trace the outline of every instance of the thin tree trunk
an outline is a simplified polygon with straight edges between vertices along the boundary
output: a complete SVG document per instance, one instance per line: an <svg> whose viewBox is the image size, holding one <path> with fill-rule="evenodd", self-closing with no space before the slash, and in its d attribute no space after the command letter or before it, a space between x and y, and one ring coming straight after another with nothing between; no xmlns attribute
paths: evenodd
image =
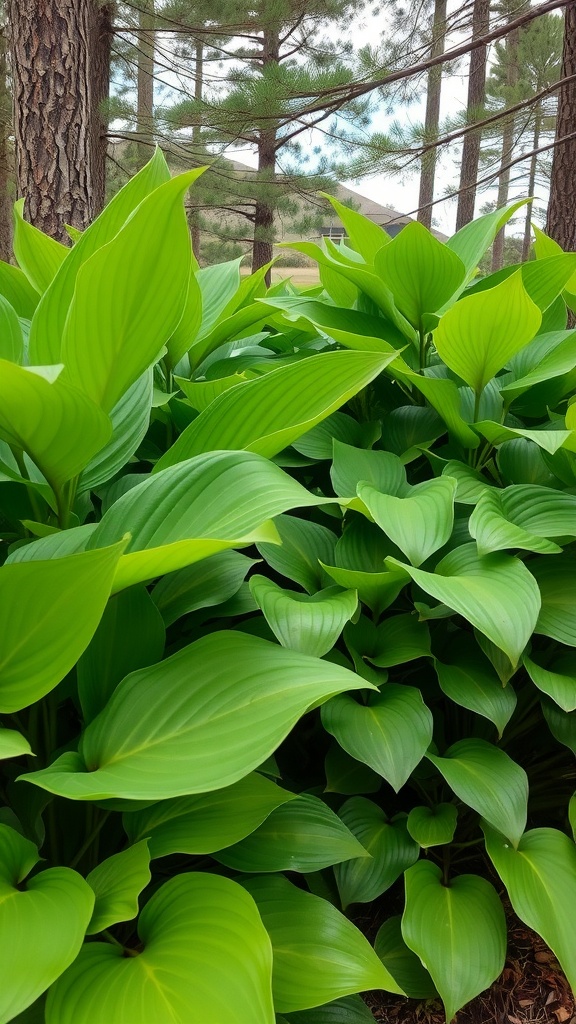
<svg viewBox="0 0 576 1024"><path fill-rule="evenodd" d="M471 132L465 136L463 147L456 224L457 231L473 219L474 213L480 151L481 132ZM471 52L470 59L467 104L467 122L472 123L481 116L485 101L486 66L487 52L486 46L480 46ZM486 34L489 28L489 18L490 0L474 0L472 23L472 38L475 39Z"/></svg>
<svg viewBox="0 0 576 1024"><path fill-rule="evenodd" d="M505 206L508 200L510 177L510 163L513 157L515 133L515 120L513 116L504 121L502 141L501 163L498 181L497 210ZM510 33L506 41L506 57L507 61L506 76L506 84L509 90L508 97L512 96L512 91L517 84L519 79L518 56L519 30L517 29ZM503 227L494 240L492 254L492 271L496 271L502 268L504 261L505 228Z"/></svg>
<svg viewBox="0 0 576 1024"><path fill-rule="evenodd" d="M65 222L83 230L92 218L91 131L91 105L89 81L90 0L8 0L8 14L14 99L14 128L18 194L26 196L26 215L34 225L59 240L66 241Z"/></svg>
<svg viewBox="0 0 576 1024"><path fill-rule="evenodd" d="M273 256L273 241L275 206L269 183L273 183L275 178L277 135L276 125L270 121L271 126L260 130L258 142L258 178L260 191L255 204L254 225L254 236L252 266L253 272L272 260ZM278 63L280 46L278 25L273 23L264 27L264 35L262 51L262 64L263 68L272 63ZM270 286L271 274L269 270L266 275L266 284Z"/></svg>
<svg viewBox="0 0 576 1024"><path fill-rule="evenodd" d="M552 169L550 198L548 207L546 228L547 234L551 237L566 251L576 251L576 136L558 144L554 150ZM576 131L576 77L570 81L566 81L559 89L556 129L556 139L560 140ZM576 75L576 3L572 3L565 9L565 24L561 79Z"/></svg>
<svg viewBox="0 0 576 1024"><path fill-rule="evenodd" d="M107 147L108 115L107 105L109 100L111 54L115 3L103 3L99 0L93 0L92 17L91 65L92 111L92 165L93 211L95 216L101 211L105 203Z"/></svg>
<svg viewBox="0 0 576 1024"><path fill-rule="evenodd" d="M8 262L11 256L12 228L10 195L12 184L13 172L9 137L11 133L11 99L8 87L7 66L7 34L6 25L2 24L0 28L0 259Z"/></svg>
<svg viewBox="0 0 576 1024"><path fill-rule="evenodd" d="M143 166L151 157L151 148L154 137L154 80L155 34L154 30L155 20L155 5L154 0L140 0L139 15L137 75L137 122L136 129L139 142L138 149L138 163Z"/></svg>
<svg viewBox="0 0 576 1024"><path fill-rule="evenodd" d="M437 149L433 148L422 154L420 174L418 221L430 229L432 224L432 205L434 196L435 173L437 158ZM442 75L442 64L429 69L427 80L427 96L424 133L424 144L435 142L438 137L440 113ZM447 0L436 0L435 4L430 57L442 55L445 45Z"/></svg>
<svg viewBox="0 0 576 1024"><path fill-rule="evenodd" d="M194 117L194 122L192 128L192 141L195 160L199 160L202 130L202 124L201 105L203 97L204 49L201 38L196 38L195 44L194 100L197 106ZM199 258L201 238L200 216L194 205L194 195L191 191L189 221L191 230L192 244L193 251L197 259Z"/></svg>
<svg viewBox="0 0 576 1024"><path fill-rule="evenodd" d="M531 205L526 207L525 226L522 250L522 261L527 261L529 257L531 244L531 222L532 212ZM535 113L535 120L532 147L533 152L538 149L542 125L542 110L541 103L538 103ZM535 189L537 166L537 155L535 151L530 162L528 189L528 195L533 197Z"/></svg>

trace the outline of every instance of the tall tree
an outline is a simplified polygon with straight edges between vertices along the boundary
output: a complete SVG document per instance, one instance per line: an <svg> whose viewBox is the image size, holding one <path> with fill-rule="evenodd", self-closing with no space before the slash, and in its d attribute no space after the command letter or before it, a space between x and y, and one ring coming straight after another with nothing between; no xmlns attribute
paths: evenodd
<svg viewBox="0 0 576 1024"><path fill-rule="evenodd" d="M497 208L505 206L508 200L511 165L515 141L515 116L511 115L502 121L502 143L500 167L498 178L498 185ZM503 60L505 81L502 85L504 98L514 102L517 97L517 89L520 76L518 60L518 53L520 33L520 29L513 29L500 46L504 46ZM492 252L492 270L496 271L503 266L504 254L505 228L503 227L494 240Z"/></svg>
<svg viewBox="0 0 576 1024"><path fill-rule="evenodd" d="M138 142L138 162L142 167L150 157L150 149L154 136L154 75L155 53L155 0L139 0L137 46L137 116L136 127Z"/></svg>
<svg viewBox="0 0 576 1024"><path fill-rule="evenodd" d="M476 186L480 154L481 131L467 133L463 143L456 223L456 231L473 219L476 199ZM485 96L487 45L481 45L471 51L470 58L466 117L469 124L481 118L484 108ZM482 37L489 31L490 0L474 0L472 20L472 39L476 40Z"/></svg>
<svg viewBox="0 0 576 1024"><path fill-rule="evenodd" d="M436 164L437 160L437 148L431 148L424 151L421 158L418 207L418 220L430 230L432 220ZM437 65L430 68L427 78L426 107L424 131L424 142L426 146L438 139L439 129L442 77L442 65ZM435 0L430 56L435 57L443 53L445 49L447 4L446 0Z"/></svg>
<svg viewBox="0 0 576 1024"><path fill-rule="evenodd" d="M92 0L91 50L90 81L92 91L91 104L92 166L92 204L94 216L100 212L105 203L109 113L108 106L109 102L112 46L114 29L115 3Z"/></svg>
<svg viewBox="0 0 576 1024"><path fill-rule="evenodd" d="M553 157L550 196L547 214L546 228L548 235L560 244L562 248L568 251L576 251L576 3L572 3L566 8L565 16L561 79L564 80L559 90L556 129L556 144Z"/></svg>
<svg viewBox="0 0 576 1024"><path fill-rule="evenodd" d="M4 6L3 2L0 8L0 166L0 260L9 261L11 253L11 193L13 186L13 160L10 139L12 128L11 108L12 104L8 82L7 53L7 29Z"/></svg>

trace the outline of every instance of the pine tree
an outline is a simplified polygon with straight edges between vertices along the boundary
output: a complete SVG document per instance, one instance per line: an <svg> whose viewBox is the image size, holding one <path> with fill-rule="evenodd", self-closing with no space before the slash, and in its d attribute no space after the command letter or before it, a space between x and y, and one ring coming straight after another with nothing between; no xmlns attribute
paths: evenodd
<svg viewBox="0 0 576 1024"><path fill-rule="evenodd" d="M576 3L572 3L565 9L565 19L561 76L564 81L559 90L556 129L556 143L553 158L550 197L547 215L546 232L567 251L576 251L576 49Z"/></svg>
<svg viewBox="0 0 576 1024"><path fill-rule="evenodd" d="M456 223L456 231L473 219L474 215L480 153L481 131L473 131L465 136L462 150L460 179ZM467 106L466 112L467 122L471 124L480 119L484 110L487 50L487 46L480 46L471 51L469 68ZM489 26L490 0L474 0L472 19L472 40L485 36Z"/></svg>

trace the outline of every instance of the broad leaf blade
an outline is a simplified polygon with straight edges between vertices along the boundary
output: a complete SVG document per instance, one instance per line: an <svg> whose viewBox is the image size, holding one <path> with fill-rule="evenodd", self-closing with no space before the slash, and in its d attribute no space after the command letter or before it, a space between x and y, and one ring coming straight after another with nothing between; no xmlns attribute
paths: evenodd
<svg viewBox="0 0 576 1024"><path fill-rule="evenodd" d="M94 909L86 933L90 935L100 932L114 924L134 919L138 913L138 897L149 882L151 877L149 868L150 856L147 844L145 840L104 860L87 875L87 881L95 895Z"/></svg>

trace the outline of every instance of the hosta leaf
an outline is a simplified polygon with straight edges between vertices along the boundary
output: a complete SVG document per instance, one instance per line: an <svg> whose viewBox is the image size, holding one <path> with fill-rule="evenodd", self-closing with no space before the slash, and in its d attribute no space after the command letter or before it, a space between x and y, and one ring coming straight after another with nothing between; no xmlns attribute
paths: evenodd
<svg viewBox="0 0 576 1024"><path fill-rule="evenodd" d="M503 207L481 217L476 218L462 228L447 241L447 246L458 255L465 265L469 280L476 272L477 266L499 231L515 213L519 209L529 200L523 199L514 202L507 207Z"/></svg>
<svg viewBox="0 0 576 1024"><path fill-rule="evenodd" d="M24 736L15 730L4 728L0 728L0 760L20 756L24 754L33 754L28 740Z"/></svg>
<svg viewBox="0 0 576 1024"><path fill-rule="evenodd" d="M552 668L544 668L525 654L523 658L523 663L532 681L536 687L552 699L564 712L569 713L576 710L576 654L570 652L553 661Z"/></svg>
<svg viewBox="0 0 576 1024"><path fill-rule="evenodd" d="M116 237L97 251L78 271L73 298L64 328L61 357L66 369L66 379L82 390L106 411L110 411L129 387L154 362L181 319L187 292L191 252L189 232L182 201L185 192L202 171L197 169L171 179L144 199Z"/></svg>
<svg viewBox="0 0 576 1024"><path fill-rule="evenodd" d="M432 715L424 703L419 690L413 687L393 684L386 684L381 692L370 694L367 705L359 704L349 695L341 695L332 699L322 710L322 720L325 728L351 756L367 764L384 777L397 792L406 782L413 770L423 757L432 737Z"/></svg>
<svg viewBox="0 0 576 1024"><path fill-rule="evenodd" d="M456 480L443 476L419 484L412 488L406 498L381 493L369 484L359 483L357 492L378 525L416 567L446 543L452 533L454 518L454 500L456 489Z"/></svg>
<svg viewBox="0 0 576 1024"><path fill-rule="evenodd" d="M376 423L368 423L362 424L345 413L341 412L334 412L292 443L294 449L307 458L318 460L332 460L334 443L338 441L357 446L361 450L372 444L380 435L380 425Z"/></svg>
<svg viewBox="0 0 576 1024"><path fill-rule="evenodd" d="M542 711L547 724L552 734L557 741L565 746L576 756L576 712L571 712L567 713L560 709L556 703L544 698L541 702Z"/></svg>
<svg viewBox="0 0 576 1024"><path fill-rule="evenodd" d="M46 1024L77 1024L78 1020L90 1018L91 1024L125 1024L142 1020L142 1012L155 1024L188 1024L192 1021L209 1021L214 1024L275 1024L270 986L271 962L270 943L251 898L241 887L229 879L206 873L190 873L174 877L155 892L140 915L138 931L144 948L137 955L125 956L122 948L108 943L94 942L86 944L75 962L50 990L46 1012Z"/></svg>
<svg viewBox="0 0 576 1024"><path fill-rule="evenodd" d="M321 800L309 794L301 794L294 799L277 807L255 831L238 843L215 855L215 859L227 866L243 872L271 872L284 871L313 872L355 858L370 859L363 845L359 842L335 813Z"/></svg>
<svg viewBox="0 0 576 1024"><path fill-rule="evenodd" d="M476 505L483 493L491 487L490 483L478 472L466 464L450 459L443 467L442 474L452 478L456 481L456 488L455 501L458 503Z"/></svg>
<svg viewBox="0 0 576 1024"><path fill-rule="evenodd" d="M342 587L356 589L361 601L369 606L375 615L379 616L396 598L405 584L405 577L403 573L397 571L379 572L370 572L348 569L321 563L322 567L329 576Z"/></svg>
<svg viewBox="0 0 576 1024"><path fill-rule="evenodd" d="M6 1023L35 1001L74 960L81 946L94 904L94 893L80 875L66 867L50 868L25 880L40 858L34 845L7 826L0 824L0 943L3 979L0 991L0 1020ZM30 969L33 949L33 970Z"/></svg>
<svg viewBox="0 0 576 1024"><path fill-rule="evenodd" d="M407 826L408 833L420 847L427 849L433 846L444 845L452 842L457 822L457 810L454 804L448 803L441 803L432 807L420 806L413 808L408 815Z"/></svg>
<svg viewBox="0 0 576 1024"><path fill-rule="evenodd" d="M423 966L419 958L406 945L402 936L401 917L397 916L388 919L379 929L374 944L375 950L385 966L410 998L423 999L434 999L437 995L435 987L428 973Z"/></svg>
<svg viewBox="0 0 576 1024"><path fill-rule="evenodd" d="M336 494L343 497L351 497L357 494L357 486L361 481L372 485L376 490L385 494L400 495L408 492L405 468L400 459L390 452L366 450L356 448L334 439L333 448L333 461L330 473L333 486Z"/></svg>
<svg viewBox="0 0 576 1024"><path fill-rule="evenodd" d="M299 584L309 593L314 593L326 585L327 577L320 563L333 561L336 542L336 536L332 531L316 523L286 515L280 515L275 518L275 526L281 539L282 545L258 544L258 551L269 565L277 572Z"/></svg>
<svg viewBox="0 0 576 1024"><path fill-rule="evenodd" d="M573 838L576 843L576 794L573 794L570 800L568 808L568 812L569 820Z"/></svg>
<svg viewBox="0 0 576 1024"><path fill-rule="evenodd" d="M478 448L479 440L477 434L463 417L463 404L461 396L461 391L453 380L429 376L413 372L408 373L403 370L401 374L396 370L396 376L418 390L426 399L443 420L452 435L466 448Z"/></svg>
<svg viewBox="0 0 576 1024"><path fill-rule="evenodd" d="M329 903L319 897L298 889L282 876L245 879L243 884L255 899L262 919L271 939L273 950L273 989L275 1006L282 1014L320 1005L345 995L374 988L400 993L400 988L382 964L361 932Z"/></svg>
<svg viewBox="0 0 576 1024"><path fill-rule="evenodd" d="M151 877L149 868L150 856L147 844L145 840L104 860L87 875L87 881L95 895L95 905L87 930L88 935L96 934L116 923L132 920L138 913L138 897L149 882Z"/></svg>
<svg viewBox="0 0 576 1024"><path fill-rule="evenodd" d="M371 902L388 889L404 871L418 859L419 850L406 831L406 819L388 823L385 813L375 803L363 797L353 797L341 806L339 813L342 820L371 856L367 858L353 859L335 866L335 877L343 907L356 902Z"/></svg>
<svg viewBox="0 0 576 1024"><path fill-rule="evenodd" d="M196 276L197 264L193 253L190 267L188 288L186 300L181 319L174 332L168 340L166 357L167 364L171 370L175 368L179 362L185 355L192 345L202 322L202 293Z"/></svg>
<svg viewBox="0 0 576 1024"><path fill-rule="evenodd" d="M320 591L312 596L282 589L264 576L253 576L250 581L250 588L270 627L282 646L320 658L331 650L346 624L354 614L358 605L357 591L351 590L341 591L337 586Z"/></svg>
<svg viewBox="0 0 576 1024"><path fill-rule="evenodd" d="M6 559L5 565L34 561L48 561L85 551L89 539L94 532L97 524L93 523L88 523L81 526L59 531L37 539L25 545L15 548Z"/></svg>
<svg viewBox="0 0 576 1024"><path fill-rule="evenodd" d="M22 362L23 349L24 345L21 325L15 310L8 301L0 293L0 358L17 363Z"/></svg>
<svg viewBox="0 0 576 1024"><path fill-rule="evenodd" d="M503 687L500 680L492 670L488 661L483 662L476 654L468 657L462 656L456 663L446 664L439 661L434 661L440 687L446 696L457 704L486 718L496 726L500 738L516 707L516 695L511 686Z"/></svg>
<svg viewBox="0 0 576 1024"><path fill-rule="evenodd" d="M484 420L475 424L475 429L493 445L498 446L517 438L524 438L535 443L545 451L552 455L565 445L572 436L572 432L568 430L554 430L538 429L530 430L519 427L511 427L487 420Z"/></svg>
<svg viewBox="0 0 576 1024"><path fill-rule="evenodd" d="M382 778L368 766L349 756L334 739L330 745L325 760L326 787L324 792L348 795L353 795L377 792L382 786Z"/></svg>
<svg viewBox="0 0 576 1024"><path fill-rule="evenodd" d="M525 771L502 750L480 739L464 739L449 748L443 758L428 752L427 757L439 770L450 787L463 802L474 809L494 827L506 835L512 844L517 847L526 825L527 814L528 782Z"/></svg>
<svg viewBox="0 0 576 1024"><path fill-rule="evenodd" d="M51 382L31 368L25 368L4 360L0 360L0 436L10 444L27 452L54 489L58 490L64 483L79 474L97 452L106 444L112 433L112 422L90 399L75 388L68 386L59 376Z"/></svg>
<svg viewBox="0 0 576 1024"><path fill-rule="evenodd" d="M144 438L149 426L153 392L153 379L151 371L145 373L130 387L111 411L112 435L109 440L84 469L79 484L79 492L95 489L110 479L129 462Z"/></svg>
<svg viewBox="0 0 576 1024"><path fill-rule="evenodd" d="M440 868L433 863L421 861L406 872L406 906L402 920L402 934L407 944L418 956L429 973L444 1003L447 1021L451 1021L460 1008L491 985L504 968L506 949L506 921L502 905L493 887L483 878L473 875L460 875L445 886Z"/></svg>
<svg viewBox="0 0 576 1024"><path fill-rule="evenodd" d="M342 351L309 358L280 368L223 393L187 427L178 440L160 460L156 468L162 469L204 452L220 449L247 449L268 457L272 457L341 406L380 373L394 356L371 353Z"/></svg>
<svg viewBox="0 0 576 1024"><path fill-rule="evenodd" d="M305 711L338 692L367 687L367 683L348 670L286 649L240 632L222 631L206 636L157 665L129 675L117 689L103 712L89 725L82 737L80 755L65 753L47 769L27 775L29 781L74 800L112 798L155 800L218 789L237 781L259 765L272 753Z"/></svg>
<svg viewBox="0 0 576 1024"><path fill-rule="evenodd" d="M486 849L508 892L514 911L528 927L539 933L557 957L572 987L576 987L576 964L574 958L576 943L576 846L566 835L552 828L540 828L529 831L522 838L516 851L510 846L503 836L485 826Z"/></svg>
<svg viewBox="0 0 576 1024"><path fill-rule="evenodd" d="M19 199L14 205L14 237L13 242L14 254L20 267L35 290L41 294L47 289L70 250L65 246L41 231L25 220L23 215L25 199Z"/></svg>
<svg viewBox="0 0 576 1024"><path fill-rule="evenodd" d="M537 384L568 373L573 370L576 362L576 332L559 331L554 333L539 336L537 340L546 354L533 365L528 367L524 370L514 367L515 373L515 379L502 388L502 394L505 400L509 403ZM558 343L551 348L551 341L559 339ZM524 355L525 350L519 356Z"/></svg>
<svg viewBox="0 0 576 1024"><path fill-rule="evenodd" d="M572 555L564 555L561 559L551 558L542 558L531 561L530 568L537 582L541 594L542 606L535 628L535 632L552 638L569 646L576 647L576 591L574 587L574 574L576 570L576 558Z"/></svg>
<svg viewBox="0 0 576 1024"><path fill-rule="evenodd" d="M374 258L375 266L392 292L397 307L413 326L420 328L424 313L433 313L445 304L464 282L466 270L462 260L448 247L439 241L422 225L417 222L411 222Z"/></svg>
<svg viewBox="0 0 576 1024"><path fill-rule="evenodd" d="M296 799L296 795L284 790L261 775L252 773L231 786L208 793L162 801L146 808L124 814L123 825L132 843L147 837L151 858L164 857L175 853L195 855L210 854L239 842L261 825L271 812L288 801Z"/></svg>
<svg viewBox="0 0 576 1024"><path fill-rule="evenodd" d="M389 616L378 628L374 638L374 647L365 655L372 664L382 668L392 667L430 654L430 637L428 628L424 622L420 622L413 614Z"/></svg>
<svg viewBox="0 0 576 1024"><path fill-rule="evenodd" d="M7 565L0 568L0 604L3 611L0 623L0 712L13 713L37 701L56 686L72 668L88 644L97 627L108 599L116 567L125 542L110 547L54 560Z"/></svg>
<svg viewBox="0 0 576 1024"><path fill-rule="evenodd" d="M373 263L375 254L392 240L384 229L366 217L344 205L334 197L324 192L319 192L321 196L329 201L345 228L347 237L352 245L367 263Z"/></svg>
<svg viewBox="0 0 576 1024"><path fill-rule="evenodd" d="M37 291L32 287L23 271L12 265L0 260L0 293L14 309L18 317L28 320L32 318L40 297Z"/></svg>
<svg viewBox="0 0 576 1024"><path fill-rule="evenodd" d="M576 536L576 496L543 487L518 484L501 490L491 489L483 493L470 518L469 525L471 535L476 538L479 555L483 555L495 550L514 547L542 553L558 553L562 548L548 538L556 537L567 539Z"/></svg>
<svg viewBox="0 0 576 1024"><path fill-rule="evenodd" d="M303 1011L290 1014L286 1017L277 1017L277 1024L282 1024L282 1020L287 1024L373 1024L373 1016L369 1008L360 996L352 995L326 1004Z"/></svg>
<svg viewBox="0 0 576 1024"><path fill-rule="evenodd" d="M540 609L540 594L535 579L519 559L498 553L479 558L474 545L467 544L452 551L439 562L434 573L404 565L391 557L385 561L390 570L403 568L423 590L464 617L508 655L513 664L517 663L535 627Z"/></svg>
<svg viewBox="0 0 576 1024"><path fill-rule="evenodd" d="M167 626L173 624L178 618L195 610L217 606L228 600L237 593L249 570L258 561L234 551L225 551L206 560L164 576L154 588L152 598Z"/></svg>
<svg viewBox="0 0 576 1024"><path fill-rule="evenodd" d="M245 373L235 373L222 378L204 381L190 381L179 378L175 379L188 398L192 408L200 412L204 411L219 395L233 387L246 382L248 378Z"/></svg>
<svg viewBox="0 0 576 1024"><path fill-rule="evenodd" d="M300 318L310 323L322 333L347 348L355 350L387 353L396 348L398 357L408 341L406 337L392 321L382 316L375 316L353 309L330 305L326 303L301 296L295 297L276 297L260 300L280 310L291 321ZM402 365L403 360L399 357L393 365ZM339 300L344 302L346 298L342 295ZM351 302L356 301L353 296Z"/></svg>
<svg viewBox="0 0 576 1024"><path fill-rule="evenodd" d="M250 326L256 332L269 316L268 309L257 301L236 310L232 315L219 319L208 334L200 339L196 338L190 350L190 357L192 365L196 368L209 355L228 341L233 341L245 334Z"/></svg>

